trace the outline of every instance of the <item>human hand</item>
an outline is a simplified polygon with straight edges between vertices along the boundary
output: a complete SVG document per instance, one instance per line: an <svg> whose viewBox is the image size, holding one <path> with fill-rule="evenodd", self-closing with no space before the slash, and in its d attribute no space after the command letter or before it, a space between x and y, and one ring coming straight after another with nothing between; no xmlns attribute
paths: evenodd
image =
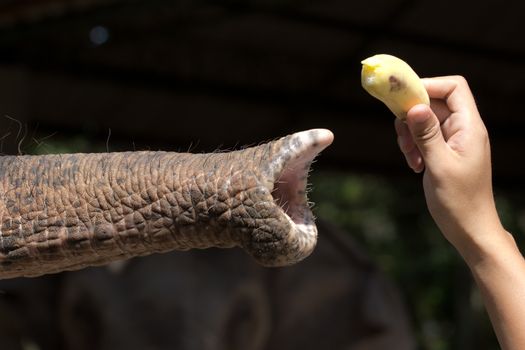
<svg viewBox="0 0 525 350"><path fill-rule="evenodd" d="M449 76L425 79L423 81L431 99L431 106L417 105L410 109L405 122L396 118L395 125L398 136L398 144L405 157L408 164L415 172L424 172L423 180L424 190L429 210L436 223L447 239L461 252L473 241L491 237L480 237L487 232L495 232L491 228L502 232L500 222L495 207L492 190L490 148L487 131L477 109L473 96L465 79L458 76Z"/></svg>

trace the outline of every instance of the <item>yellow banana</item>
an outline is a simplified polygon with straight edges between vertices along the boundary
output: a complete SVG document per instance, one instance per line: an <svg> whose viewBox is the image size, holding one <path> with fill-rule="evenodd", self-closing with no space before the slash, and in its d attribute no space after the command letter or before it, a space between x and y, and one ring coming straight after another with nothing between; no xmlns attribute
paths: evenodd
<svg viewBox="0 0 525 350"><path fill-rule="evenodd" d="M429 96L421 80L411 67L404 61L394 56L385 54L378 54L362 61L361 83L364 89L374 97L381 101L395 114L397 118L404 120L409 109L417 104L430 104Z"/></svg>

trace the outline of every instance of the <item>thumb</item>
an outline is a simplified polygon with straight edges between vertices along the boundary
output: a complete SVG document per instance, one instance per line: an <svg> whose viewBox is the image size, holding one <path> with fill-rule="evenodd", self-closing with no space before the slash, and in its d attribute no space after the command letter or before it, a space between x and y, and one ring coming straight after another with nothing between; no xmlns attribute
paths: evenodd
<svg viewBox="0 0 525 350"><path fill-rule="evenodd" d="M406 122L411 133L412 137L420 152L427 166L436 161L438 161L444 157L446 150L446 143L443 136L439 120L429 106L422 104L415 106L408 111L406 119Z"/></svg>

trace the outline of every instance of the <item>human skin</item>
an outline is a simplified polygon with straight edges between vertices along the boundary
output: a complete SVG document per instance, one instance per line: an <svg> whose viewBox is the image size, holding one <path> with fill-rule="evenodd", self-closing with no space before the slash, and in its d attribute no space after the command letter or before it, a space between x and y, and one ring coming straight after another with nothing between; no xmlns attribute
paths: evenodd
<svg viewBox="0 0 525 350"><path fill-rule="evenodd" d="M424 172L423 185L428 208L433 218L443 234L459 252L469 267L479 287L496 333L503 349L525 349L525 333L522 328L525 323L525 262L511 234L503 228L496 209L492 187L490 145L487 131L478 111L467 81L459 76L422 79L431 99L431 106L416 105L407 113L406 123L396 120L395 125L398 136L398 144L409 166L417 173Z"/></svg>
<svg viewBox="0 0 525 350"><path fill-rule="evenodd" d="M308 256L315 246L317 234L313 216L308 206L306 194L307 175L312 161L318 153L332 142L333 136L329 130L315 129L291 135L263 145L227 153L196 154L159 152L136 152L31 156L9 156L0 158L0 278L35 276L108 263L115 260L174 250L215 247L242 247L263 266L279 266L292 264Z"/></svg>

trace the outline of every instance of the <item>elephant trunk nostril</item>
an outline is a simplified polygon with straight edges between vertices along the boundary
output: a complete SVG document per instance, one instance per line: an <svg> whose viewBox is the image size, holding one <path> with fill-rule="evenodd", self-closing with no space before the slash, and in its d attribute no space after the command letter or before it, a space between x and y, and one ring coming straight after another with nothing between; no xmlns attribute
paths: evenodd
<svg viewBox="0 0 525 350"><path fill-rule="evenodd" d="M279 214L275 217L275 224L256 230L252 242L248 242L247 250L262 264L266 266L281 266L293 264L307 257L313 250L317 241L317 231L307 196L307 183L310 166L317 155L333 141L333 135L330 131L322 129L317 129L308 131L296 133L278 141L276 152L271 156L270 165L272 181L269 187L276 210ZM272 231L268 234L266 230Z"/></svg>
<svg viewBox="0 0 525 350"><path fill-rule="evenodd" d="M308 203L307 192L307 183L308 169L302 168L303 169L290 168L286 167L281 176L275 181L272 196L275 202L291 219L294 223L300 223L300 218L296 215L300 209Z"/></svg>
<svg viewBox="0 0 525 350"><path fill-rule="evenodd" d="M319 130L318 129L297 133L290 136L290 140L282 148L282 156L277 158L282 161L276 168L280 169L274 176L274 181L272 195L275 201L291 219L295 224L303 224L304 220L305 212L309 211L309 204L307 196L308 190L308 176L310 171L310 167L317 155L333 141L333 136L331 132L327 130Z"/></svg>

